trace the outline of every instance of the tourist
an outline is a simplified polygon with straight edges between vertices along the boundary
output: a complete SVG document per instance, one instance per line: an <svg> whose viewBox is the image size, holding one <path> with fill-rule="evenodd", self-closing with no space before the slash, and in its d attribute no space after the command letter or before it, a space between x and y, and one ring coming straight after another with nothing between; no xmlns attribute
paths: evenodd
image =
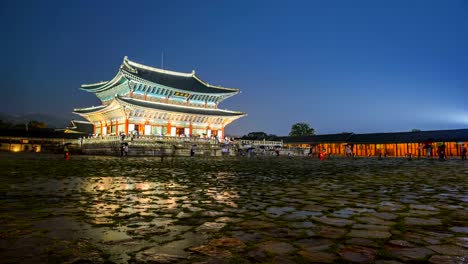
<svg viewBox="0 0 468 264"><path fill-rule="evenodd" d="M326 153L326 148L324 148L323 147L322 152L319 153L319 158L320 160L324 160L327 154Z"/></svg>
<svg viewBox="0 0 468 264"><path fill-rule="evenodd" d="M462 156L462 160L466 160L467 153L467 149L465 145L462 145L461 149L462 148L461 154L462 152L461 158Z"/></svg>
<svg viewBox="0 0 468 264"><path fill-rule="evenodd" d="M410 152L407 156L407 158L410 162L411 161L413 157L411 153Z"/></svg>
<svg viewBox="0 0 468 264"><path fill-rule="evenodd" d="M128 153L129 149L128 144L125 144L123 150L124 148L124 152L125 156L128 156Z"/></svg>
<svg viewBox="0 0 468 264"><path fill-rule="evenodd" d="M120 156L122 157L124 154L124 144L121 144L120 149Z"/></svg>
<svg viewBox="0 0 468 264"><path fill-rule="evenodd" d="M439 161L444 161L446 160L445 155L445 144L443 143L439 143L438 147L437 148L437 152L439 159Z"/></svg>
<svg viewBox="0 0 468 264"><path fill-rule="evenodd" d="M69 145L65 144L63 150L64 154L64 158L65 160L69 160L69 151L68 146Z"/></svg>
<svg viewBox="0 0 468 264"><path fill-rule="evenodd" d="M425 146L426 150L426 154L428 158L431 158L432 156L432 146L428 145Z"/></svg>
<svg viewBox="0 0 468 264"><path fill-rule="evenodd" d="M352 151L349 145L346 145L345 149L346 147L346 155L347 157L351 157L352 155Z"/></svg>
<svg viewBox="0 0 468 264"><path fill-rule="evenodd" d="M190 151L190 156L193 157L195 156L195 147L196 146L192 145Z"/></svg>

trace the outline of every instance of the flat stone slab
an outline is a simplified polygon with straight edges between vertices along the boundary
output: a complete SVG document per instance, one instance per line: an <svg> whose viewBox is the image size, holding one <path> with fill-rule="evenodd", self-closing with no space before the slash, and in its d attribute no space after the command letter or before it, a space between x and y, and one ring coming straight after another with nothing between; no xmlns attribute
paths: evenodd
<svg viewBox="0 0 468 264"><path fill-rule="evenodd" d="M465 248L468 248L468 237L454 237L456 238L452 238L451 241L452 243Z"/></svg>
<svg viewBox="0 0 468 264"><path fill-rule="evenodd" d="M336 239L341 237L345 235L347 232L347 230L346 229L328 226L319 226L316 231L316 235L326 238Z"/></svg>
<svg viewBox="0 0 468 264"><path fill-rule="evenodd" d="M357 246L345 246L338 250L338 254L344 259L348 261L350 261L354 263L373 263L375 258L377 254L377 252L375 249Z"/></svg>
<svg viewBox="0 0 468 264"><path fill-rule="evenodd" d="M254 220L246 220L248 221L241 222L236 225L243 229L256 229L254 230L262 229L271 228L275 227L275 224L269 222Z"/></svg>
<svg viewBox="0 0 468 264"><path fill-rule="evenodd" d="M216 232L223 228L223 227L227 225L225 223L211 222L205 222L205 223L198 227L196 229L197 232Z"/></svg>
<svg viewBox="0 0 468 264"><path fill-rule="evenodd" d="M266 211L267 214L273 217L278 217L286 213L295 211L296 209L293 207L269 207Z"/></svg>
<svg viewBox="0 0 468 264"><path fill-rule="evenodd" d="M442 223L440 219L436 218L428 218L426 219L424 218L406 217L404 220L406 225L420 225L424 226L437 225L442 225Z"/></svg>
<svg viewBox="0 0 468 264"><path fill-rule="evenodd" d="M457 226L455 227L451 227L450 230L455 231L453 232L468 234L468 226L464 227Z"/></svg>
<svg viewBox="0 0 468 264"><path fill-rule="evenodd" d="M391 240L387 242L389 244L393 246L404 247L415 247L415 245L407 241L403 240Z"/></svg>
<svg viewBox="0 0 468 264"><path fill-rule="evenodd" d="M389 238L393 235L389 232L384 231L366 230L358 230L352 229L347 235L347 236L354 237L366 238L375 239L384 239Z"/></svg>
<svg viewBox="0 0 468 264"><path fill-rule="evenodd" d="M339 218L321 217L314 217L313 220L326 224L339 227L342 227L353 224L356 222L352 220L350 220Z"/></svg>
<svg viewBox="0 0 468 264"><path fill-rule="evenodd" d="M185 259L186 259L186 257L174 255L159 253L160 249L158 248L151 248L144 251L140 252L137 253L135 257L137 263L149 263L168 264L180 262Z"/></svg>
<svg viewBox="0 0 468 264"><path fill-rule="evenodd" d="M190 251L196 252L207 256L224 258L232 256L232 253L229 251L225 249L210 245L203 245L201 246L189 248Z"/></svg>
<svg viewBox="0 0 468 264"><path fill-rule="evenodd" d="M391 221L383 220L379 218L371 217L356 217L355 220L359 221L357 222L367 223L365 224L383 225L391 226L395 224L395 222Z"/></svg>
<svg viewBox="0 0 468 264"><path fill-rule="evenodd" d="M389 231L390 229L390 227L388 226L380 225L362 224L355 224L351 227L354 229L365 229L379 231Z"/></svg>
<svg viewBox="0 0 468 264"><path fill-rule="evenodd" d="M374 241L369 239L363 238L358 238L354 237L356 238L351 238L347 240L346 239L346 244L353 245L357 245L366 247L370 247L374 248L378 247L378 244Z"/></svg>
<svg viewBox="0 0 468 264"><path fill-rule="evenodd" d="M468 263L468 257L466 256L452 256L438 255L434 255L429 258L429 263L438 264L446 264L444 263L451 264L464 264Z"/></svg>
<svg viewBox="0 0 468 264"><path fill-rule="evenodd" d="M279 255L283 255L288 254L296 250L291 244L283 242L273 241L268 241L261 244L260 244L259 248L261 248L265 251L271 254Z"/></svg>
<svg viewBox="0 0 468 264"><path fill-rule="evenodd" d="M332 253L322 252L312 252L304 251L300 251L299 250L298 255L302 256L304 259L312 263L335 263L335 262L338 258L338 256Z"/></svg>
<svg viewBox="0 0 468 264"><path fill-rule="evenodd" d="M282 217L287 220L304 220L311 216L320 216L323 214L319 212L303 211L294 211L296 212L291 212L293 213L283 215Z"/></svg>
<svg viewBox="0 0 468 264"><path fill-rule="evenodd" d="M397 258L403 261L411 261L422 260L431 255L435 252L427 248L423 247L404 248L391 246L387 246L389 247L386 247L387 252L393 257Z"/></svg>
<svg viewBox="0 0 468 264"><path fill-rule="evenodd" d="M304 221L306 222L293 222L289 223L289 226L296 229L303 229L310 228L316 226L315 224L309 221Z"/></svg>
<svg viewBox="0 0 468 264"><path fill-rule="evenodd" d="M237 238L227 237L222 237L224 238L214 239L210 241L209 240L209 245L211 245L217 247L222 247L230 249L240 250L246 247L245 243L241 241L241 240Z"/></svg>
<svg viewBox="0 0 468 264"><path fill-rule="evenodd" d="M439 211L439 209L429 205L417 204L410 204L410 208L413 209L421 210L432 211Z"/></svg>
<svg viewBox="0 0 468 264"><path fill-rule="evenodd" d="M333 241L328 239L312 238L310 239L304 239L296 241L294 244L302 248L306 251L310 252L315 251L321 251L329 249L333 244Z"/></svg>
<svg viewBox="0 0 468 264"><path fill-rule="evenodd" d="M374 212L376 213L371 213L370 215L386 220L393 220L397 218L398 218L398 216L394 214L385 212Z"/></svg>
<svg viewBox="0 0 468 264"><path fill-rule="evenodd" d="M440 254L444 255L463 256L467 256L468 258L468 249L463 248L455 245L431 245L433 246L428 246L428 248Z"/></svg>

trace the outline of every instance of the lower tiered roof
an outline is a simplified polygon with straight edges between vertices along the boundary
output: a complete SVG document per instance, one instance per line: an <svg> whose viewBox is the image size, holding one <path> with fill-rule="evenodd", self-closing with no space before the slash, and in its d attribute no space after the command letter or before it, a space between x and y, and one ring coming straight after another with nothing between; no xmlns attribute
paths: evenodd
<svg viewBox="0 0 468 264"><path fill-rule="evenodd" d="M247 115L242 112L232 111L219 109L184 106L168 104L156 102L141 100L128 97L123 97L117 96L114 100L119 104L131 107L133 106L145 108L152 110L157 110L167 112L180 113L185 114L204 115L209 116L232 117L239 117ZM115 108L115 104L111 104L107 105L103 105L95 107L76 109L73 111L78 114L91 114L94 112L98 112L105 111L108 109Z"/></svg>

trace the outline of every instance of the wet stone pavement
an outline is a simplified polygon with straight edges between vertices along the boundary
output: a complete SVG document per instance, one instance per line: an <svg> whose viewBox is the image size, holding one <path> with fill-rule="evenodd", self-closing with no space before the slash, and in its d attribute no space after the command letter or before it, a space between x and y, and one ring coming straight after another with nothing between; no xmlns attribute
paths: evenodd
<svg viewBox="0 0 468 264"><path fill-rule="evenodd" d="M118 157L72 156L68 162L57 155L11 154L1 153L0 158L0 263L379 263L384 264L407 263L468 263L468 162L453 160L442 162L424 159L419 160L362 158L355 160L340 158L322 161L303 158L272 157L266 158L187 158L167 159L135 157L122 158Z"/></svg>

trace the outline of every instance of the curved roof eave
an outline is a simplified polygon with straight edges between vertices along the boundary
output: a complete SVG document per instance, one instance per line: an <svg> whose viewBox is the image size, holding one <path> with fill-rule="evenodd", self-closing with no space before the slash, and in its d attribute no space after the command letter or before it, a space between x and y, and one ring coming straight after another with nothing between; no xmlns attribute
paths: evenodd
<svg viewBox="0 0 468 264"><path fill-rule="evenodd" d="M156 102L146 101L132 98L116 96L116 100L120 103L131 105L135 105L139 107L155 110L158 109L162 111L183 113L190 114L208 115L213 116L228 117L236 117L240 116L241 117L246 115L246 113L234 111L218 109L208 109L186 106L182 107L177 105L172 105Z"/></svg>
<svg viewBox="0 0 468 264"><path fill-rule="evenodd" d="M124 59L122 66L126 65L128 68L128 66L132 66L143 69L149 71L165 74L170 75L195 79L196 81L209 88L211 88L217 90L222 90L229 91L226 93L237 93L241 90L240 89L234 88L230 88L219 86L212 85L202 80L197 76L196 75L194 70L190 73L185 73L167 70L157 68L145 65L129 60L127 56L125 56Z"/></svg>
<svg viewBox="0 0 468 264"><path fill-rule="evenodd" d="M117 83L123 78L125 78L120 69L119 69L116 75L109 81L103 81L98 83L92 84L82 84L80 88L81 89L89 92L93 92L94 93L103 91L112 87Z"/></svg>
<svg viewBox="0 0 468 264"><path fill-rule="evenodd" d="M111 105L102 105L100 106L96 106L85 108L79 108L73 109L73 113L81 115L85 114L84 115L101 111L109 107Z"/></svg>

